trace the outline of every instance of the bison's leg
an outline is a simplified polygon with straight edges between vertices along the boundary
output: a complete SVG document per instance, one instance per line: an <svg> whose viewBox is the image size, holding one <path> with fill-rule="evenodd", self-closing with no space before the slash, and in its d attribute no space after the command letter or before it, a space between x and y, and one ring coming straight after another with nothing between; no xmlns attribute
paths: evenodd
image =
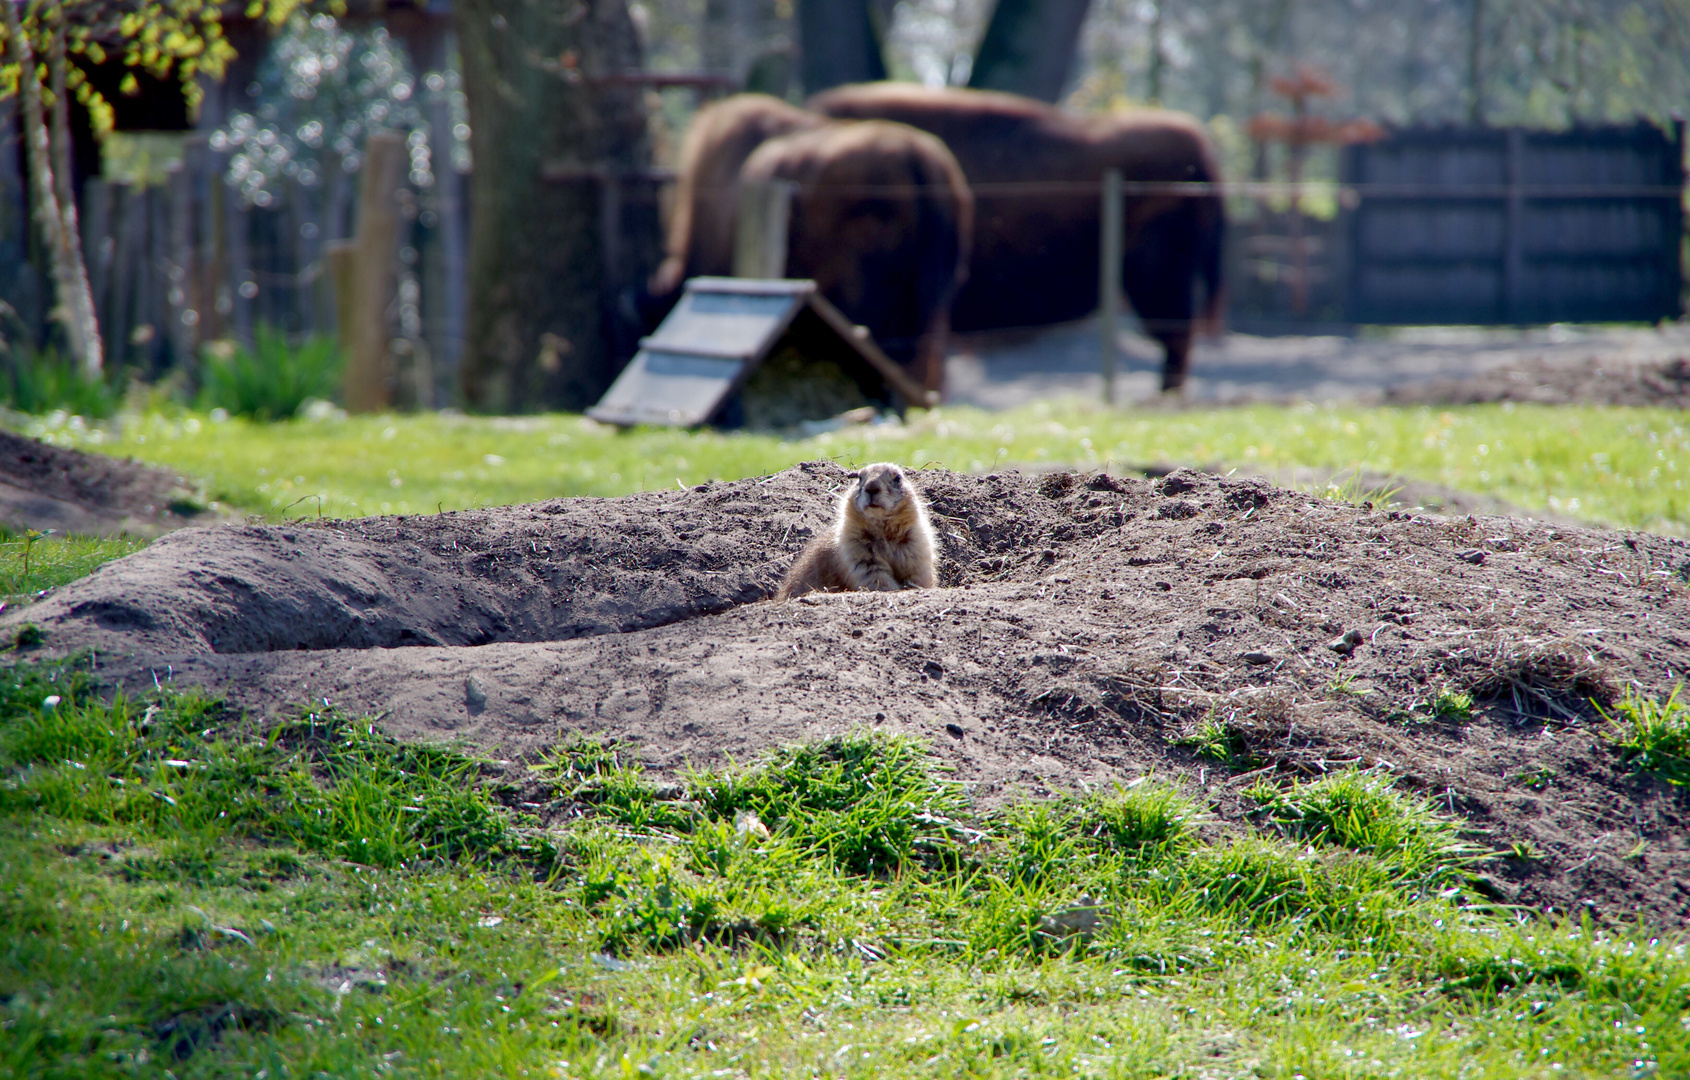
<svg viewBox="0 0 1690 1080"><path fill-rule="evenodd" d="M945 360L948 349L949 311L939 311L929 322L917 345L916 354L910 368L910 374L935 396L942 396L945 377Z"/></svg>
<svg viewBox="0 0 1690 1080"><path fill-rule="evenodd" d="M1188 370L1193 335L1189 329L1181 332L1160 332L1155 335L1165 350L1163 377L1161 389L1163 393L1182 393Z"/></svg>
<svg viewBox="0 0 1690 1080"><path fill-rule="evenodd" d="M1146 332L1164 346L1165 354L1162 388L1164 392L1180 392L1187 376L1193 333L1196 267L1194 233L1195 222L1188 207L1153 218L1140 227L1136 242L1126 251L1123 267L1123 287Z"/></svg>

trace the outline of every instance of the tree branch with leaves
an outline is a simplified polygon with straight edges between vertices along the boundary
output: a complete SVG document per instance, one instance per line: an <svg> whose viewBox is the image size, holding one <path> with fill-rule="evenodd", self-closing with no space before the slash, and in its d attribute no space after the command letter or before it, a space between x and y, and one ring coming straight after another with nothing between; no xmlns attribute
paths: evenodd
<svg viewBox="0 0 1690 1080"><path fill-rule="evenodd" d="M179 84L190 109L197 109L201 94L199 77L221 78L235 53L221 31L222 6L214 0L0 0L0 98L20 98L32 220L48 257L55 294L54 317L64 328L67 347L86 379L101 377L104 351L80 240L77 213L71 181L70 96L88 111L96 136L103 137L112 131L113 108L87 77L83 64L99 66L116 57L126 70L119 92L138 93L137 72ZM246 8L246 16L280 25L305 0L256 0Z"/></svg>

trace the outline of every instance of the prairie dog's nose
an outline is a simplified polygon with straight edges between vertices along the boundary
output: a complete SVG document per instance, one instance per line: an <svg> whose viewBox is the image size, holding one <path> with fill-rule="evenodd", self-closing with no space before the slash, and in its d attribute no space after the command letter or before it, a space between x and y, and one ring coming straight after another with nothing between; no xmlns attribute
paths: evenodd
<svg viewBox="0 0 1690 1080"><path fill-rule="evenodd" d="M866 491L871 497L878 496L883 488L877 481L866 486Z"/></svg>

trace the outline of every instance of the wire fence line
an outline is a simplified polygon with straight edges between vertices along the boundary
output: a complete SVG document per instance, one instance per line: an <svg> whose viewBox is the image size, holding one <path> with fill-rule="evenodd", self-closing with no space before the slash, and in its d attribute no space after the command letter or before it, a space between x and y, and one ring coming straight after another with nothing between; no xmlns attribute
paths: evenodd
<svg viewBox="0 0 1690 1080"><path fill-rule="evenodd" d="M1391 293L1372 310L1386 322L1397 316L1389 296L1415 294L1414 321L1467 321L1555 314L1553 296L1677 289L1684 188L1631 168L1609 168L1612 182L1575 168L1559 183L1514 171L1504 183L1415 165L1433 180L1380 179L1360 168L1338 182L1121 180L1123 198L1224 198L1230 207L1225 270L1234 325L1337 323L1353 319L1357 289ZM84 191L83 246L113 362L155 379L194 367L200 343L226 336L249 342L260 323L299 336L340 332L330 249L356 232L358 172L313 185L286 184L269 206L246 205L226 181L230 156L191 139L180 167L155 187L91 180ZM393 339L399 404L453 401L464 338L470 222L466 172L452 171L427 188L406 184L398 192L401 229L394 253L397 284L386 314ZM620 301L656 268L650 236L658 207L677 195L675 170L569 167L542 171L548 182L592 184L600 193L606 319L619 325L618 349L631 355L640 333ZM984 199L1101 199L1100 179L975 182L969 189ZM0 272L0 296L41 325L47 320L51 289L24 265L9 279ZM951 190L948 184L800 184L800 191L851 199ZM1488 308L1457 304L1439 319L1437 289L1459 292L1461 300L1542 287L1552 299L1535 305L1501 298ZM1322 205L1320 217L1295 213L1301 199ZM737 191L736 185L692 188L706 197ZM1293 278L1303 290L1302 311L1291 304Z"/></svg>

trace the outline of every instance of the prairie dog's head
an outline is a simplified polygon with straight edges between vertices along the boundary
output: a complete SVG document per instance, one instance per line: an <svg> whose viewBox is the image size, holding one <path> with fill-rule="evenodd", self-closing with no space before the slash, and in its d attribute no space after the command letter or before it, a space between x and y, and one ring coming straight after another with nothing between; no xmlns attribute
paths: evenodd
<svg viewBox="0 0 1690 1080"><path fill-rule="evenodd" d="M891 463L876 463L865 466L852 475L856 481L847 496L851 504L866 517L885 515L896 511L913 497L914 491L898 465Z"/></svg>

